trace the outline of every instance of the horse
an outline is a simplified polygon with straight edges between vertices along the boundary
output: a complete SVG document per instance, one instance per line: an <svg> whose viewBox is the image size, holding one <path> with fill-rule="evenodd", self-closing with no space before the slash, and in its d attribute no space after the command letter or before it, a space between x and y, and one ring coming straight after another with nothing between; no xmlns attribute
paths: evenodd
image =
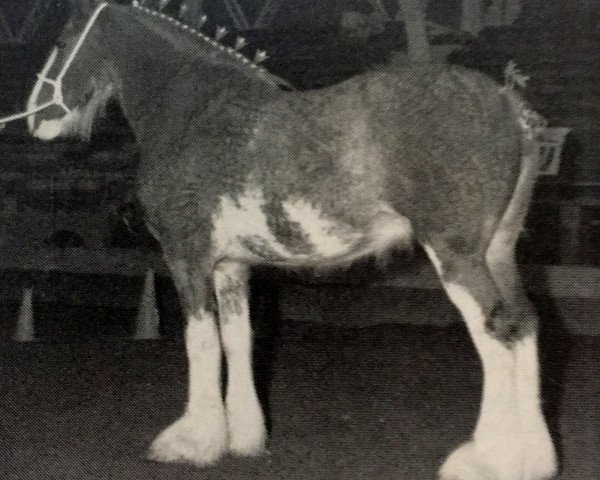
<svg viewBox="0 0 600 480"><path fill-rule="evenodd" d="M475 71L448 65L376 68L333 85L313 90L299 91L244 56L238 48L228 46L165 15L138 5L76 3L80 5L72 14L41 71L28 100L28 129L35 138L47 140L68 136L88 140L95 119L110 99L117 100L134 134L141 156L135 188L149 228L159 241L186 315L185 340L189 369L187 404L181 417L159 434L148 450L151 460L207 466L229 453L251 457L265 451L268 433L252 375L252 329L249 316L249 271L258 264L286 268L308 266L317 270L341 267L368 256L382 257L391 250L421 246L431 261L446 292L462 316L479 355L484 372L481 408L472 436L448 455L438 473L445 480L543 480L557 473L556 452L541 409L537 338L539 321L519 279L515 256L515 246L529 207L539 164L533 144L542 122L516 92ZM221 353L227 364L226 394L221 387Z"/></svg>

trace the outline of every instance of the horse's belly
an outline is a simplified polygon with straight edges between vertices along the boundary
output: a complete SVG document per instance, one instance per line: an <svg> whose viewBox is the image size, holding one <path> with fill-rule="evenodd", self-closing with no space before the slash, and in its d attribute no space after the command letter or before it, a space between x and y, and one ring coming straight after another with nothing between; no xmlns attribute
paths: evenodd
<svg viewBox="0 0 600 480"><path fill-rule="evenodd" d="M276 202L266 202L260 189L248 190L234 200L223 196L219 209L213 216L212 242L217 258L286 265L302 265L344 262L363 256L385 250L394 245L400 246L410 241L412 234L410 222L383 204L373 205L373 214L367 221L351 225L342 218L335 218L324 213L317 203L300 198L289 198Z"/></svg>

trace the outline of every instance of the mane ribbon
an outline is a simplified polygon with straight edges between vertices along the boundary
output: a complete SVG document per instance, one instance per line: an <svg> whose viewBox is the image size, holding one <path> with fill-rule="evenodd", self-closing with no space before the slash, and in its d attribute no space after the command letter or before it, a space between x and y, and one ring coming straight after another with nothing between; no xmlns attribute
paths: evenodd
<svg viewBox="0 0 600 480"><path fill-rule="evenodd" d="M59 73L53 80L46 76L48 72L53 65L59 50L55 46L41 72L36 75L42 82L51 85L54 89L52 99L26 111L0 118L0 131L4 128L6 123L19 119L28 117L51 106L56 105L62 108L68 114L72 110L64 103L62 91L62 80L72 63L100 13L108 4L102 2L94 11Z"/></svg>

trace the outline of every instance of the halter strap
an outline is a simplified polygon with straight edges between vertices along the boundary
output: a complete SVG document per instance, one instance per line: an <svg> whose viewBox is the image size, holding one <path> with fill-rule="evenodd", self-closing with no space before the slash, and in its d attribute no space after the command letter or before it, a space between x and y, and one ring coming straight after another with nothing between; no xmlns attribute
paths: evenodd
<svg viewBox="0 0 600 480"><path fill-rule="evenodd" d="M60 85L61 80L66 73L83 43L96 20L100 13L104 8L108 6L108 3L104 2L99 5L93 13L88 21L77 42L63 66L62 70L61 70L54 81Z"/></svg>
<svg viewBox="0 0 600 480"><path fill-rule="evenodd" d="M31 109L5 117L0 118L0 131L4 128L6 123L19 119L25 118L54 105L61 107L66 113L70 113L71 109L64 103L62 92L62 80L72 63L100 13L109 3L100 3L91 16L72 50L57 76L53 79L48 78L46 75L54 63L59 50L54 47L42 71L36 75L39 80L52 86L53 88L53 95L52 99Z"/></svg>

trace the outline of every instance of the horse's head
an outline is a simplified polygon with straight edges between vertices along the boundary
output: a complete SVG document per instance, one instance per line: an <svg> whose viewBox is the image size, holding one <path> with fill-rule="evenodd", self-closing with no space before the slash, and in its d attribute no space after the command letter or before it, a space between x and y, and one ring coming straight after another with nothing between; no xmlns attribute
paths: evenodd
<svg viewBox="0 0 600 480"><path fill-rule="evenodd" d="M29 130L37 138L48 140L63 136L79 136L85 139L89 139L94 118L100 109L105 106L113 91L113 85L108 57L99 39L101 17L106 14L108 5L77 0L72 2L73 12L38 77L28 101L28 111L40 110L28 117Z"/></svg>

